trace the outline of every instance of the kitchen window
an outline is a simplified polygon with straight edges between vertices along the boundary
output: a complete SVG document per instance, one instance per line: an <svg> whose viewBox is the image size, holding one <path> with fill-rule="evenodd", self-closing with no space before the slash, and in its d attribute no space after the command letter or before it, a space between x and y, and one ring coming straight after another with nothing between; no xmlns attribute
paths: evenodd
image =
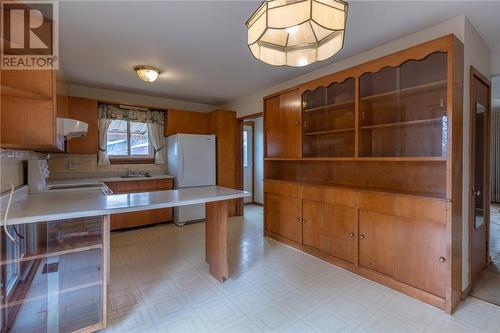
<svg viewBox="0 0 500 333"><path fill-rule="evenodd" d="M154 158L154 150L150 140L147 123L137 122L126 120L121 120L113 119L110 124L107 131L107 141L106 150L110 160L137 159L141 160Z"/></svg>

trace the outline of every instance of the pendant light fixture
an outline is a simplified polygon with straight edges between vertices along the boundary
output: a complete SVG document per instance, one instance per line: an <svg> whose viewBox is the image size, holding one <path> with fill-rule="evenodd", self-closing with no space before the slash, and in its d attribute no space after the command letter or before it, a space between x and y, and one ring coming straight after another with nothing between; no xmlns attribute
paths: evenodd
<svg viewBox="0 0 500 333"><path fill-rule="evenodd" d="M136 72L139 78L145 82L149 83L153 82L158 78L159 74L159 69L149 66L144 65L133 67Z"/></svg>
<svg viewBox="0 0 500 333"><path fill-rule="evenodd" d="M248 45L253 55L258 59L271 65L280 66L284 65L298 67L307 65L312 63L330 58L343 48L345 29L348 7L348 3L341 0L266 0L257 10L246 23L248 31Z"/></svg>

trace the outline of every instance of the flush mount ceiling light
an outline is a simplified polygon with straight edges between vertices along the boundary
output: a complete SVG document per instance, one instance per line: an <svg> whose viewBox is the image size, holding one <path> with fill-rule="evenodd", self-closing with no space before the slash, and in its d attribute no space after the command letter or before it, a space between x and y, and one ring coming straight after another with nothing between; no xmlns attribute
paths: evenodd
<svg viewBox="0 0 500 333"><path fill-rule="evenodd" d="M159 69L149 66L142 65L140 66L133 67L140 79L148 83L153 82L158 78L160 72Z"/></svg>
<svg viewBox="0 0 500 333"><path fill-rule="evenodd" d="M266 63L277 66L285 65L299 67L330 58L343 48L344 35L348 8L348 4L341 0L266 0L257 10L246 23L248 31L248 45L253 55L258 59Z"/></svg>

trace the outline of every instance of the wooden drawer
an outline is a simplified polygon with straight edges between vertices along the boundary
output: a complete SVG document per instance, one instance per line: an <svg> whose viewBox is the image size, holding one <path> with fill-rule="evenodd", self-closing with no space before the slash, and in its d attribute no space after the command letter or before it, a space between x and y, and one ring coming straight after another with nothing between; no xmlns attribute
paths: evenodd
<svg viewBox="0 0 500 333"><path fill-rule="evenodd" d="M114 193L125 193L144 192L162 190L167 190L172 189L173 185L173 179L148 180L142 180L124 181L116 181L105 183Z"/></svg>
<svg viewBox="0 0 500 333"><path fill-rule="evenodd" d="M173 188L173 179L161 179L156 181L156 186L157 190L169 190Z"/></svg>
<svg viewBox="0 0 500 333"><path fill-rule="evenodd" d="M127 213L115 214L111 216L111 230L115 230L135 227L159 223L164 222L172 221L173 215L172 208L165 208L161 209L157 209L134 212Z"/></svg>

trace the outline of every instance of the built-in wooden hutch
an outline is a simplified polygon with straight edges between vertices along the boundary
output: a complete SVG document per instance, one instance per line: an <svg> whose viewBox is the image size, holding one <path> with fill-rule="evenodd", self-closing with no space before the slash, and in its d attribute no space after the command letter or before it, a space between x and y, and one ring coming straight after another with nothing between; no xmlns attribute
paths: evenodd
<svg viewBox="0 0 500 333"><path fill-rule="evenodd" d="M461 296L462 154L463 44L453 35L449 35L315 80L264 98L265 146L265 235L283 242L452 313Z"/></svg>

